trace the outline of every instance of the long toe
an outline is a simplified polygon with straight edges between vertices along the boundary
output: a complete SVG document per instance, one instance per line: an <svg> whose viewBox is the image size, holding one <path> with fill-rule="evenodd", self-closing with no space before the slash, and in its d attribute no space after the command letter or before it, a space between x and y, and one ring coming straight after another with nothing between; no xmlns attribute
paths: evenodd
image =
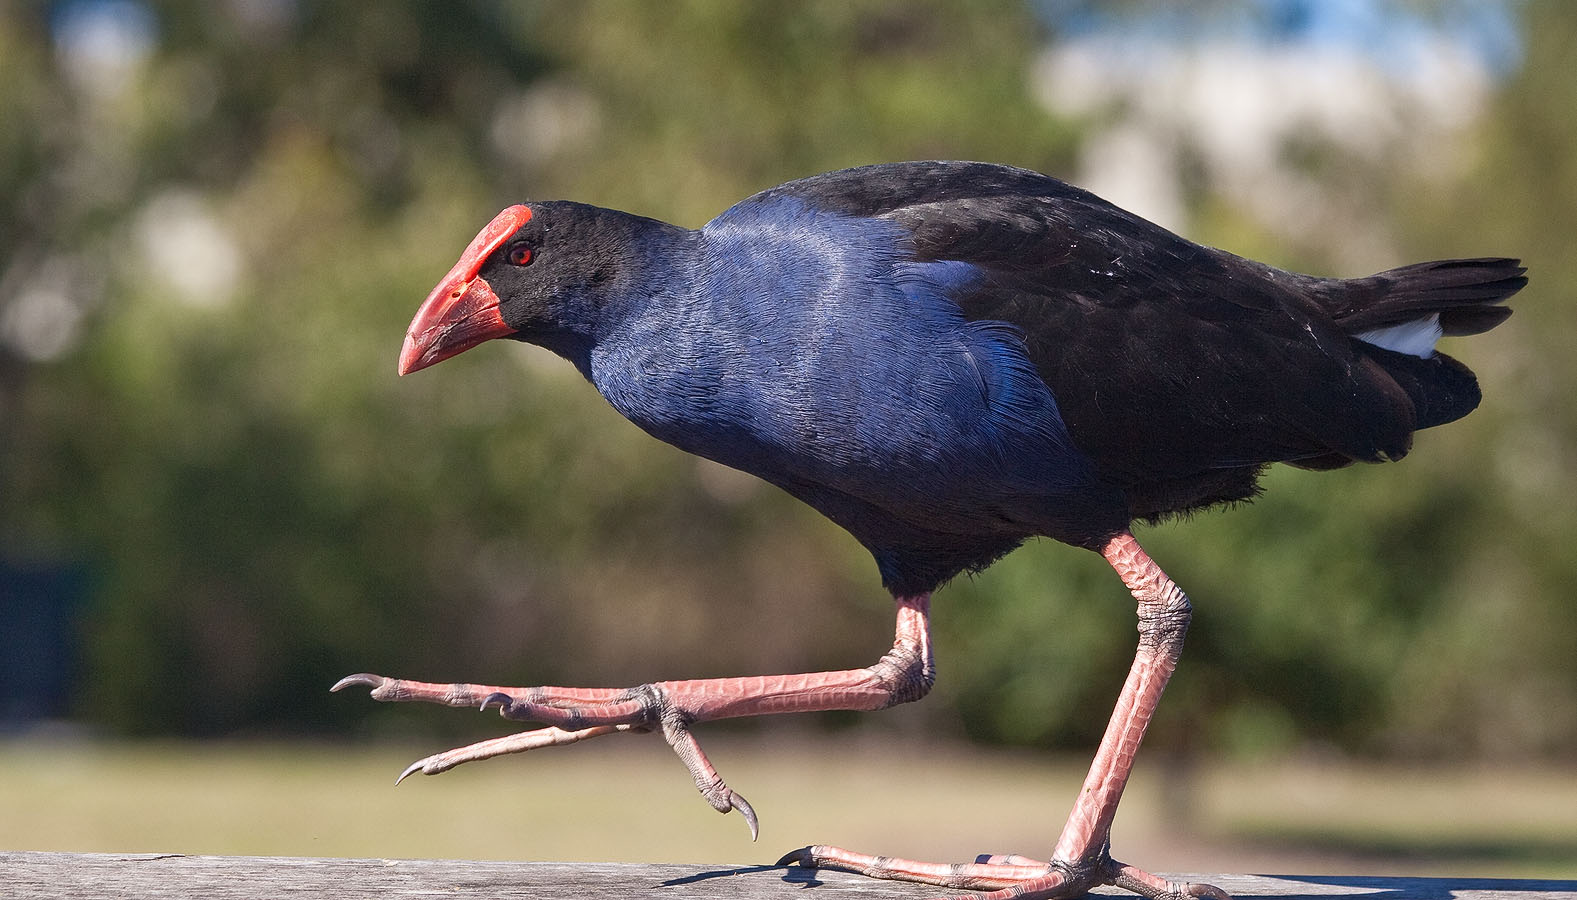
<svg viewBox="0 0 1577 900"><path fill-rule="evenodd" d="M568 745L601 735L641 730L630 725L609 725L571 731L550 727L522 732L482 741L428 756L408 766L396 780L397 784L419 771L427 775L436 775L465 763L552 746Z"/></svg>
<svg viewBox="0 0 1577 900"><path fill-rule="evenodd" d="M1153 900L1232 900L1231 895L1220 888L1206 883L1174 882L1129 865L1109 859L1103 871L1103 882L1137 893Z"/></svg>
<svg viewBox="0 0 1577 900"><path fill-rule="evenodd" d="M1055 882L1060 885L1069 880L1067 872L1048 863L1026 860L1021 857L986 857L990 859L1010 858L1015 862L933 863L859 853L823 845L814 845L790 852L779 860L778 865L796 865L849 871L875 878L926 883L945 887L975 890L1013 889L1023 885ZM1092 877L1076 887L1079 894L1094 882Z"/></svg>
<svg viewBox="0 0 1577 900"><path fill-rule="evenodd" d="M797 849L783 856L776 864L831 868L883 879L918 882L956 888L989 892L981 895L963 895L955 900L1054 900L1081 896L1097 885L1112 885L1154 900L1232 900L1231 896L1216 886L1200 883L1174 882L1107 858L1103 863L1076 865L1058 861L1042 862L1014 854L980 856L971 864L939 864L858 853L834 847L816 845Z"/></svg>
<svg viewBox="0 0 1577 900"><path fill-rule="evenodd" d="M606 688L511 687L469 683L437 683L387 677L369 673L359 673L342 678L330 689L337 692L351 686L371 687L373 699L384 701L411 701L432 703L454 707L477 707L485 699L489 706L499 706L509 718L530 719L533 712L544 711L543 724L562 725L569 714L564 711L578 709L603 711L602 719L617 718L606 715L606 710L613 705L630 699L630 690ZM597 721L584 724L615 724L615 721Z"/></svg>

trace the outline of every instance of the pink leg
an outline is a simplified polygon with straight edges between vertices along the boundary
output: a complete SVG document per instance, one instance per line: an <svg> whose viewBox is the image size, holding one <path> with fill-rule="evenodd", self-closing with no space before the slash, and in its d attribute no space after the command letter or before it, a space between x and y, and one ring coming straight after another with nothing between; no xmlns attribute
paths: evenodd
<svg viewBox="0 0 1577 900"><path fill-rule="evenodd" d="M972 865L939 865L858 854L836 848L813 846L791 853L779 862L844 869L879 877L923 882L950 887L998 889L985 897L1001 900L1012 898L1060 898L1080 895L1096 884L1111 884L1156 899L1206 898L1229 900L1227 893L1210 885L1170 882L1110 859L1108 844L1111 825L1143 735L1179 657L1192 610L1186 596L1144 552L1132 535L1126 532L1113 538L1101 551L1138 602L1139 642L1135 659L1077 801L1049 861L1038 866L1018 856L988 857Z"/></svg>
<svg viewBox="0 0 1577 900"><path fill-rule="evenodd" d="M548 728L458 748L416 762L400 778L419 770L432 775L466 762L618 732L660 729L692 774L701 793L718 811L740 810L756 836L756 818L748 803L724 783L690 732L691 724L715 719L792 712L879 709L925 696L935 677L928 622L929 594L897 598L896 634L892 650L868 668L804 674L656 682L629 689L541 687L516 688L474 684L443 684L410 681L363 673L342 678L331 690L357 685L371 687L373 699L388 701L422 701L454 706L497 707L505 718L544 723Z"/></svg>

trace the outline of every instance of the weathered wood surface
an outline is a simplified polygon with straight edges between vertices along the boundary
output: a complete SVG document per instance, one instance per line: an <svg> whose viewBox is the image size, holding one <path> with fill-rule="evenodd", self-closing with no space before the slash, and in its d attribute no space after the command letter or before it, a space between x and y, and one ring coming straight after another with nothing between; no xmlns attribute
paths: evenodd
<svg viewBox="0 0 1577 900"><path fill-rule="evenodd" d="M766 866L606 864L419 860L280 858L32 852L0 852L0 898L7 900L110 898L117 900L196 898L207 900L270 900L274 898L361 900L437 897L456 898L659 898L663 900L771 900L775 898L872 900L931 897L944 892L925 886L884 882L837 872ZM1212 882L1239 898L1373 898L1377 900L1577 900L1577 881L1341 876L1188 875L1188 879ZM1102 895L1133 896L1104 889Z"/></svg>

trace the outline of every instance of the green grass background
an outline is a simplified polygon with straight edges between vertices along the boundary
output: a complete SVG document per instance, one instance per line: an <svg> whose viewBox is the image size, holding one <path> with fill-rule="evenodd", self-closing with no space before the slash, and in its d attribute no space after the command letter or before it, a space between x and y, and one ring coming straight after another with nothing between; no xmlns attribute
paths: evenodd
<svg viewBox="0 0 1577 900"><path fill-rule="evenodd" d="M680 763L654 736L626 737L482 763L393 786L394 777L409 762L441 747L350 743L12 741L0 744L0 848L107 852L764 864L805 843L834 843L872 852L961 861L986 851L1044 856L1054 841L1084 773L1083 759L873 738L833 739L769 730L754 736L724 735L707 745L716 766L762 815L761 841L753 845L739 816L719 816L702 803ZM1577 772L1556 767L1409 768L1314 760L1194 765L1185 771L1142 757L1113 831L1114 856L1160 871L1577 877Z"/></svg>

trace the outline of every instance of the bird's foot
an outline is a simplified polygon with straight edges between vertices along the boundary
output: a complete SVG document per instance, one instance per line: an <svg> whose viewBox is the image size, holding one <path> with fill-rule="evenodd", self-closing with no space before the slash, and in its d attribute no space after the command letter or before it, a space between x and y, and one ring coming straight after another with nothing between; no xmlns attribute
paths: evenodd
<svg viewBox="0 0 1577 900"><path fill-rule="evenodd" d="M490 685L425 683L370 674L349 675L332 687L335 692L351 686L370 687L372 698L382 701L421 701L459 707L496 708L504 718L542 723L546 728L490 740L429 756L406 769L401 779L417 771L433 775L466 762L550 746L568 744L605 734L659 730L690 772L703 797L719 812L739 811L755 839L759 821L749 803L722 780L689 729L696 723L726 718L780 713L837 710L874 710L922 697L931 686L935 671L928 628L928 594L896 597L897 619L893 648L870 667L813 673L655 682L631 688L503 687Z"/></svg>
<svg viewBox="0 0 1577 900"><path fill-rule="evenodd" d="M705 754L688 725L702 717L703 707L683 689L693 682L651 684L629 689L530 687L518 688L459 683L451 684L426 683L363 673L343 678L330 689L336 692L350 686L370 686L372 698L382 701L422 701L454 706L473 706L484 711L494 707L507 719L547 723L548 727L487 740L429 756L415 762L401 773L396 783L417 772L435 775L464 763L551 746L566 745L607 734L660 730L691 774L704 799L719 812L739 811L750 829L753 841L759 834L759 819L748 801L725 783Z"/></svg>
<svg viewBox="0 0 1577 900"><path fill-rule="evenodd" d="M1138 601L1140 640L1130 672L1080 795L1048 862L1013 855L979 857L974 864L934 864L860 854L827 846L806 847L786 855L778 863L845 870L879 878L921 882L950 888L989 891L981 900L1049 900L1082 896L1095 886L1110 885L1156 900L1232 900L1227 893L1212 885L1170 881L1111 859L1109 852L1110 827L1139 744L1161 694L1177 663L1191 610L1186 596L1150 559L1126 531L1113 538L1102 551Z"/></svg>
<svg viewBox="0 0 1577 900"><path fill-rule="evenodd" d="M1104 850L1096 857L1077 863L1058 860L1044 862L1017 855L982 855L972 864L938 864L855 853L839 848L816 845L795 850L781 858L777 864L830 868L878 878L926 883L950 888L989 891L978 895L961 895L950 900L1057 900L1082 896L1097 885L1113 885L1154 900L1233 900L1225 891L1208 884L1173 882L1111 859Z"/></svg>

